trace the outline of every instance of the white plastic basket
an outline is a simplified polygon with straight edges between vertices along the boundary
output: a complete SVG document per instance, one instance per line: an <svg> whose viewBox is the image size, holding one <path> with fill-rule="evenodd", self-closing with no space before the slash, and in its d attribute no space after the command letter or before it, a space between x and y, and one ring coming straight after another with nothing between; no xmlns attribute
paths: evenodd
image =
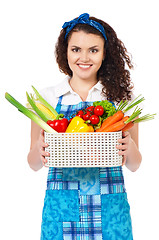
<svg viewBox="0 0 159 240"><path fill-rule="evenodd" d="M122 138L122 131L117 132L103 132L73 133L61 133L53 134L45 132L45 142L50 145L44 150L50 153L50 157L46 157L47 162L44 166L51 167L61 167L65 168L70 167L70 168L75 167L109 167L118 166L122 165L122 156L118 154L118 150L116 149L116 145L119 144L118 141L119 138Z"/></svg>

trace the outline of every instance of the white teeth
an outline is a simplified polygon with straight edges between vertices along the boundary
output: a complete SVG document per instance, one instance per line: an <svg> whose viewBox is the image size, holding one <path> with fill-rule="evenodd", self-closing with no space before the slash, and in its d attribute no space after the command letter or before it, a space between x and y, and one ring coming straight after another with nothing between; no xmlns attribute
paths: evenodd
<svg viewBox="0 0 159 240"><path fill-rule="evenodd" d="M79 65L79 67L84 68L85 68L85 69L90 67L92 65Z"/></svg>

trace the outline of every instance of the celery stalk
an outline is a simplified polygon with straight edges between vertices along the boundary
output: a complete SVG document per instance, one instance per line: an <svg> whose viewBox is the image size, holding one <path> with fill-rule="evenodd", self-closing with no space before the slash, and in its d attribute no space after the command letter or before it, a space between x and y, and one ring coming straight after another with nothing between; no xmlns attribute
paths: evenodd
<svg viewBox="0 0 159 240"><path fill-rule="evenodd" d="M54 114L57 119L58 114L56 110L43 98L35 88L33 85L32 87L37 97L40 101L42 103Z"/></svg>
<svg viewBox="0 0 159 240"><path fill-rule="evenodd" d="M47 132L52 133L57 133L57 132L41 119L34 113L25 107L14 98L8 93L6 91L5 96L5 98L13 105L21 112L36 123L37 124Z"/></svg>

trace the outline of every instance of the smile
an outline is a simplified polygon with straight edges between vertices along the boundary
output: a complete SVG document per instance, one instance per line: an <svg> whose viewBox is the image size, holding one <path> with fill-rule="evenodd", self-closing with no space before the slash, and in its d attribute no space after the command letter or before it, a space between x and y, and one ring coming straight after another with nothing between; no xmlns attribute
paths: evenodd
<svg viewBox="0 0 159 240"><path fill-rule="evenodd" d="M82 69L88 69L93 65L91 64L88 65L87 63L87 65L81 64L76 64Z"/></svg>

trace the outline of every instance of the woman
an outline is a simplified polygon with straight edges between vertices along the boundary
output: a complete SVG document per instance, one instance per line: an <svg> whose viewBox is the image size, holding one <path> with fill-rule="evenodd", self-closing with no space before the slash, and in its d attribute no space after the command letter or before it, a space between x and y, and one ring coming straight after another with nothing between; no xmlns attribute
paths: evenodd
<svg viewBox="0 0 159 240"><path fill-rule="evenodd" d="M41 239L47 239L69 240L80 239L99 240L124 239L129 240L133 239L130 212L123 178L122 167L114 167L110 168L50 168L48 174L47 189L44 203ZM87 14L82 14L77 18L64 24L56 45L56 59L60 69L64 73L68 76L64 81L55 87L44 89L41 93L45 99L55 107L58 112L63 113L69 119L71 115L94 101L99 101L105 99L112 101L117 104L123 99L132 99L130 73L125 67L126 63L130 69L133 67L124 44L118 39L114 30L106 23ZM128 132L124 133L123 138L118 141L123 144L117 146L119 154L123 156L123 163L132 171L136 171L141 163L141 155L138 148L138 126L137 124ZM28 157L28 161L31 168L38 171L48 161L44 158L49 154L43 149L48 146L44 141L44 133L36 124L32 122L31 135L31 148Z"/></svg>

